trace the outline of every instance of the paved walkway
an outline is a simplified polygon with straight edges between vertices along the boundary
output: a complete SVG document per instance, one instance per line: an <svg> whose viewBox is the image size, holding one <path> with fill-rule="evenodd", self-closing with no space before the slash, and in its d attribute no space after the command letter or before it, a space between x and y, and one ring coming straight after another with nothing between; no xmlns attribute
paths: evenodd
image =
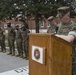
<svg viewBox="0 0 76 75"><path fill-rule="evenodd" d="M28 66L28 62L29 60L24 59L17 57L9 55L7 55L7 53L0 52L0 73L8 71L19 68L23 67Z"/></svg>

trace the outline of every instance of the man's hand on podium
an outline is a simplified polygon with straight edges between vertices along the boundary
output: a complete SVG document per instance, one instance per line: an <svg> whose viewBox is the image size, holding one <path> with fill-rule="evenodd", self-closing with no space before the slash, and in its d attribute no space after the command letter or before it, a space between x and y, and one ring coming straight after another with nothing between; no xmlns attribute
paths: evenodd
<svg viewBox="0 0 76 75"><path fill-rule="evenodd" d="M72 35L66 35L68 36L64 35L61 35L55 34L55 36L59 37L71 43L74 41L75 37Z"/></svg>

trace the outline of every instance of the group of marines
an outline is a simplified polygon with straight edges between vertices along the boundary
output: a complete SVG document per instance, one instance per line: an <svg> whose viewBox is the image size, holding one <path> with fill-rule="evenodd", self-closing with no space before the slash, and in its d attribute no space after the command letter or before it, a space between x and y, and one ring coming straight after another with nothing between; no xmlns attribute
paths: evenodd
<svg viewBox="0 0 76 75"><path fill-rule="evenodd" d="M11 26L11 23L9 22L7 23L7 26L8 26L8 36L7 39L8 39L9 52L7 53L7 55L12 55L13 56L19 57L24 59L25 58L26 60L28 59L28 53L29 51L28 51L28 43L29 43L29 40L28 40L29 38L28 38L29 31L25 25L21 25L21 27L19 27L19 25L15 25L15 27L14 28ZM5 47L6 43L5 43L5 34L4 34L4 30L2 28L0 24L0 45L1 45L1 52L6 52L6 46ZM17 51L16 50L17 49ZM17 52L17 53L16 53Z"/></svg>

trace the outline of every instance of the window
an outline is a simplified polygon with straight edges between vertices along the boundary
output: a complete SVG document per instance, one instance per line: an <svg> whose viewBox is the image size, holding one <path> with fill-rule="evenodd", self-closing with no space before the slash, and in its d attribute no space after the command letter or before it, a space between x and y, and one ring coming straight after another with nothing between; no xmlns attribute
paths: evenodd
<svg viewBox="0 0 76 75"><path fill-rule="evenodd" d="M39 21L39 25L42 27L44 27L44 21Z"/></svg>
<svg viewBox="0 0 76 75"><path fill-rule="evenodd" d="M16 26L13 24L10 25L14 28Z"/></svg>
<svg viewBox="0 0 76 75"><path fill-rule="evenodd" d="M51 26L50 25L50 23L48 22L46 22L47 27Z"/></svg>
<svg viewBox="0 0 76 75"><path fill-rule="evenodd" d="M20 26L18 27L21 28L21 25L23 24L15 24Z"/></svg>
<svg viewBox="0 0 76 75"><path fill-rule="evenodd" d="M4 28L7 28L7 24L4 24Z"/></svg>

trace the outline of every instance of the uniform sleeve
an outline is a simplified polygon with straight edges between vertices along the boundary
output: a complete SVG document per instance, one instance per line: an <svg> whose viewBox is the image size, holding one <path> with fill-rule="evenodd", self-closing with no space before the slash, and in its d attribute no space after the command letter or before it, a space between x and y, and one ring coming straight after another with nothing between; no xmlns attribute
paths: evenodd
<svg viewBox="0 0 76 75"><path fill-rule="evenodd" d="M5 31L6 30L2 29L4 35L5 35Z"/></svg>
<svg viewBox="0 0 76 75"><path fill-rule="evenodd" d="M76 31L71 31L67 34L69 35L73 35L75 38L76 40Z"/></svg>
<svg viewBox="0 0 76 75"><path fill-rule="evenodd" d="M20 28L19 33L22 37L23 33L23 32Z"/></svg>
<svg viewBox="0 0 76 75"><path fill-rule="evenodd" d="M75 38L76 40L76 23L72 21L73 26L72 24L71 27L72 25L71 29L73 29L67 34L69 35L73 35Z"/></svg>

